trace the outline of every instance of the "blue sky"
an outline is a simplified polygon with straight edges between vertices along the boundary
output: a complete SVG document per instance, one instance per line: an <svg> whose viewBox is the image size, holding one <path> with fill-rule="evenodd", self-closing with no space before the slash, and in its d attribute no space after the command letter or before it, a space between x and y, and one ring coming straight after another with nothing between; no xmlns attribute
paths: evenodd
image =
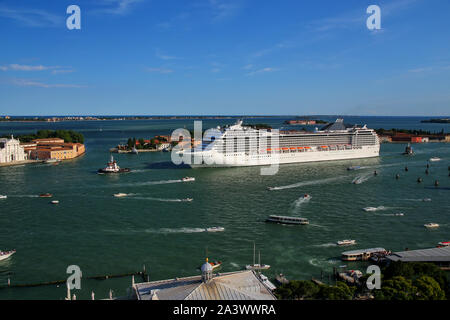
<svg viewBox="0 0 450 320"><path fill-rule="evenodd" d="M343 1L255 0L70 0L0 0L0 115L137 114L290 114L417 115L450 115L450 2L446 0ZM81 30L67 30L66 25L66 7L76 3L81 9ZM381 30L371 31L366 28L367 8L371 3L381 7Z"/></svg>

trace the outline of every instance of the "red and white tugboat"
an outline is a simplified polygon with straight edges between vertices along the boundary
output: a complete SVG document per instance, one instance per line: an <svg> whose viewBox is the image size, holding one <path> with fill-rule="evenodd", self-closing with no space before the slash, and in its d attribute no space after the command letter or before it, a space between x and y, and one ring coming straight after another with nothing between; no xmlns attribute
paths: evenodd
<svg viewBox="0 0 450 320"><path fill-rule="evenodd" d="M106 174L121 173L130 172L130 169L128 168L120 168L117 163L114 159L112 155L111 154L111 158L106 167L102 169L99 169L98 172L100 174Z"/></svg>

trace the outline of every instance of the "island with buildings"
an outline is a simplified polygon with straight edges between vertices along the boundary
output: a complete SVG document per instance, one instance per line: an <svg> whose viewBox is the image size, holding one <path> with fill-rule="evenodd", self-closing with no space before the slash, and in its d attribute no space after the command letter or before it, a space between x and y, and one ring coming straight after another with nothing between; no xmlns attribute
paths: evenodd
<svg viewBox="0 0 450 320"><path fill-rule="evenodd" d="M388 130L384 129L375 129L382 143L417 143L440 142L450 142L450 134L443 131L433 133L429 131L421 130L394 129Z"/></svg>
<svg viewBox="0 0 450 320"><path fill-rule="evenodd" d="M436 123L443 124L441 123L448 124L450 123L450 118L436 118L434 119L422 120L421 123Z"/></svg>
<svg viewBox="0 0 450 320"><path fill-rule="evenodd" d="M84 138L82 134L73 131L61 130L54 131L48 130L41 130L34 134L21 135L16 137L13 136L0 138L0 166L8 166L32 163L52 160L57 161L73 159L85 154Z"/></svg>
<svg viewBox="0 0 450 320"><path fill-rule="evenodd" d="M110 149L111 152L120 153L133 153L142 152L165 151L169 151L175 144L176 146L176 141L171 141L171 136L167 135L158 135L150 139L138 138L133 137L128 139L126 144L119 144L114 148Z"/></svg>

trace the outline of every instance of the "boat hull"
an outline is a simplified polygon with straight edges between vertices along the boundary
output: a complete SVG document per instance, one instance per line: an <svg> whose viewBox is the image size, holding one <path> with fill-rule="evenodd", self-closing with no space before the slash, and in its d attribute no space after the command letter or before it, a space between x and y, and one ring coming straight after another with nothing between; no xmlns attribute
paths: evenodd
<svg viewBox="0 0 450 320"><path fill-rule="evenodd" d="M185 153L186 156L192 155L192 163L187 165L193 168L210 167L229 167L252 166L261 166L279 164L285 164L330 161L341 160L359 159L379 157L379 144L372 146L364 146L359 149L327 151L293 152L291 153L269 154L256 154L236 153L231 156L225 156L224 154L213 151L206 151L199 153Z"/></svg>

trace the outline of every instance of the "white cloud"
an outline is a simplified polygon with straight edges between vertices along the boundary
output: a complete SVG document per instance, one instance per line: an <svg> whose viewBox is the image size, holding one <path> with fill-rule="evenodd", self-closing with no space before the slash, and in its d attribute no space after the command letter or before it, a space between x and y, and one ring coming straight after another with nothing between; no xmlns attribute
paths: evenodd
<svg viewBox="0 0 450 320"><path fill-rule="evenodd" d="M257 74L268 73L279 71L279 70L280 69L271 67L268 67L260 69L247 73L246 75L248 76L252 76Z"/></svg>
<svg viewBox="0 0 450 320"><path fill-rule="evenodd" d="M133 6L138 3L142 2L144 0L101 0L101 4L108 7L101 9L97 10L97 12L110 14L117 15L124 15L130 12Z"/></svg>
<svg viewBox="0 0 450 320"><path fill-rule="evenodd" d="M11 19L16 21L23 25L31 27L51 27L60 26L64 24L65 15L56 15L43 10L35 9L25 9L21 8L19 9L11 8L0 4L0 17Z"/></svg>
<svg viewBox="0 0 450 320"><path fill-rule="evenodd" d="M49 84L33 80L27 79L15 79L11 82L15 85L25 87L30 87L51 88L81 88L86 87L81 85L67 84Z"/></svg>
<svg viewBox="0 0 450 320"><path fill-rule="evenodd" d="M146 68L145 70L148 72L152 73L169 74L175 72L171 69L166 68L162 67L158 67L160 68Z"/></svg>

